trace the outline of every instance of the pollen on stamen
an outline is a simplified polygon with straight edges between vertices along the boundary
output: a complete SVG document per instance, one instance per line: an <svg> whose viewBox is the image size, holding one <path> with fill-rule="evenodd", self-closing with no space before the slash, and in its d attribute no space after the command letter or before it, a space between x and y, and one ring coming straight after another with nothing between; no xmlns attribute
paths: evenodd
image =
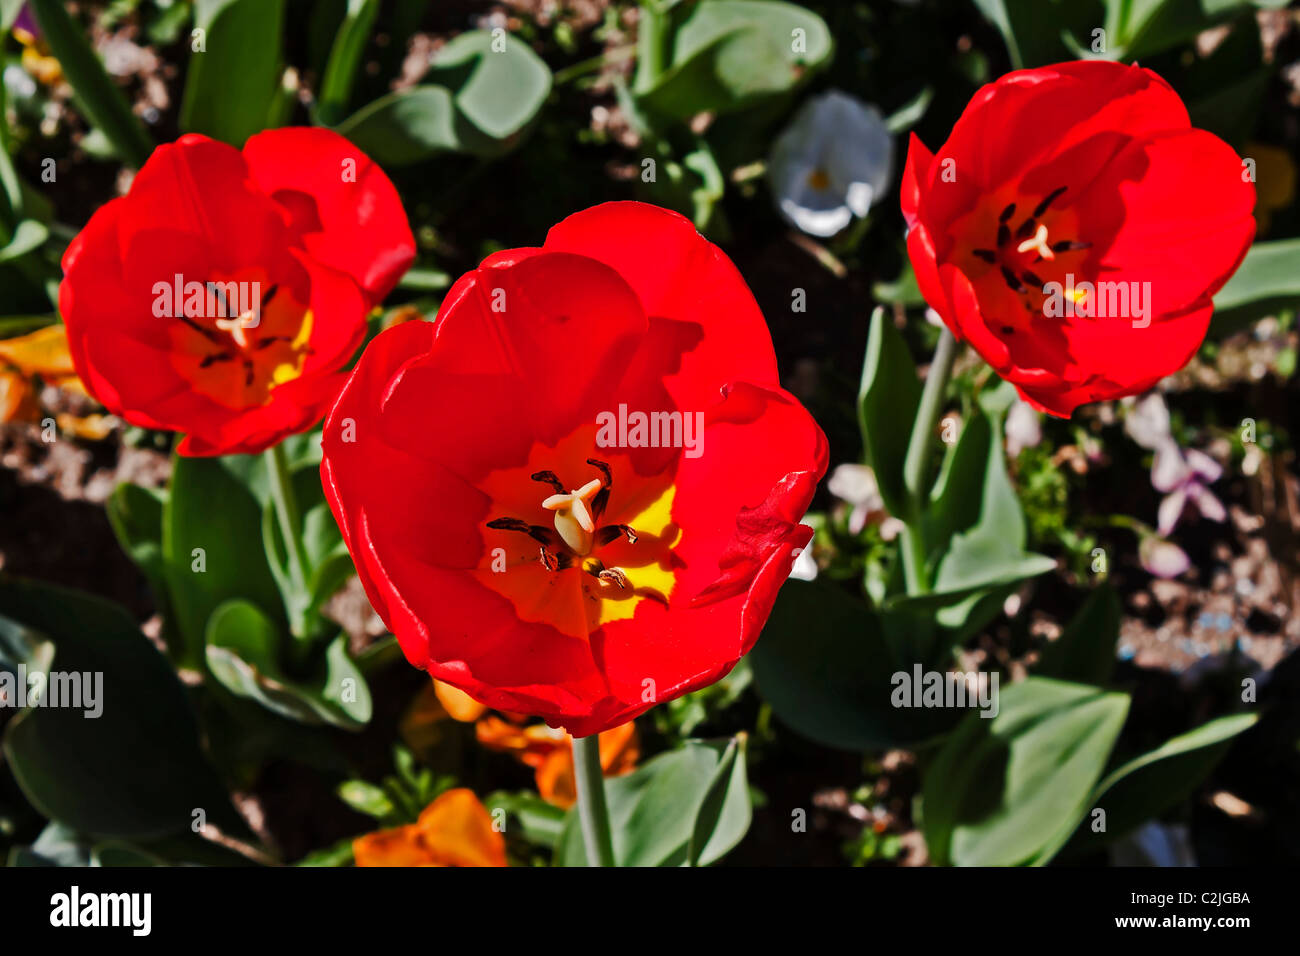
<svg viewBox="0 0 1300 956"><path fill-rule="evenodd" d="M1051 260L1055 258L1055 253L1047 242L1048 232L1046 225L1039 224L1035 234L1018 245L1017 250L1020 254L1034 249L1042 259Z"/></svg>

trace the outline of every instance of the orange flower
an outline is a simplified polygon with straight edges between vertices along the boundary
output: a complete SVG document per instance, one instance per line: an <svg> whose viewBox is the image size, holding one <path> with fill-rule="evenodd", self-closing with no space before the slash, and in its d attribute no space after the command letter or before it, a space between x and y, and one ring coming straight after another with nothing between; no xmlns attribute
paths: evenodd
<svg viewBox="0 0 1300 956"><path fill-rule="evenodd" d="M539 794L549 803L566 809L576 801L576 786L572 753L572 736L541 723L523 726L490 714L479 720L476 726L476 735L479 743L490 749L513 754L522 764L535 768L535 779ZM629 721L600 734L599 745L602 769L605 776L622 776L635 768L639 755L639 741L634 721Z"/></svg>
<svg viewBox="0 0 1300 956"><path fill-rule="evenodd" d="M476 701L463 691L449 684L435 679L433 683L433 689L436 696L448 715L458 722L473 722L483 715L487 710L486 706Z"/></svg>
<svg viewBox="0 0 1300 956"><path fill-rule="evenodd" d="M577 799L571 736L563 744L553 749L536 769L535 778L539 793L548 803L564 808L572 806ZM630 721L599 734L599 749L603 775L607 777L624 775L634 769L639 756L639 742L634 722Z"/></svg>
<svg viewBox="0 0 1300 956"><path fill-rule="evenodd" d="M356 865L360 867L393 867L424 866L507 867L504 837L493 828L492 817L470 789L458 788L444 792L424 810L416 823L365 835L353 841L353 852Z"/></svg>
<svg viewBox="0 0 1300 956"><path fill-rule="evenodd" d="M45 383L84 396L85 391L73 368L64 325L51 325L22 336L0 340L0 423L17 421L36 422L42 417L34 380L38 378ZM56 417L59 427L80 437L96 440L104 438L111 429L112 420L107 416L95 414L82 417L62 412Z"/></svg>

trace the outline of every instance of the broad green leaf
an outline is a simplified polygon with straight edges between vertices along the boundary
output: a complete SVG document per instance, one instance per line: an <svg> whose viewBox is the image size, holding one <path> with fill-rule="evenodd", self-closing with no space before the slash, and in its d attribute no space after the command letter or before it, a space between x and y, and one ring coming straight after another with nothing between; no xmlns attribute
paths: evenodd
<svg viewBox="0 0 1300 956"><path fill-rule="evenodd" d="M455 151L488 158L506 153L521 141L551 91L551 70L524 42L510 35L498 40L505 45L498 51L492 49L493 37L489 31L470 31L457 37L444 48L420 85L382 96L343 121L336 129L377 161L392 165L416 163L444 151Z"/></svg>
<svg viewBox="0 0 1300 956"><path fill-rule="evenodd" d="M89 44L86 31L72 19L61 0L29 0L29 6L52 53L58 60L64 75L73 88L78 103L89 121L104 134L124 161L138 168L149 156L153 148L149 135L131 109L124 95L108 76L102 64Z"/></svg>
<svg viewBox="0 0 1300 956"><path fill-rule="evenodd" d="M661 754L626 776L605 779L616 861L622 866L677 866L687 864L691 840L701 841L711 819L717 819L698 859L700 866L717 861L742 839L750 824L751 812L743 753L732 740L712 741L689 740L677 750ZM585 845L575 809L569 811L556 851L558 865L587 866ZM715 802L720 771L727 759L732 760L721 808Z"/></svg>
<svg viewBox="0 0 1300 956"><path fill-rule="evenodd" d="M1034 677L1001 690L997 716L989 719L972 712L950 736L923 774L923 828L932 859L941 864L997 866L1022 864L1030 860L1057 835L1064 823L1071 826L1082 816L1128 712L1129 696L1069 683Z"/></svg>
<svg viewBox="0 0 1300 956"><path fill-rule="evenodd" d="M19 258L40 247L48 237L49 233L46 227L40 223L29 219L19 222L8 244L0 248L0 263Z"/></svg>
<svg viewBox="0 0 1300 956"><path fill-rule="evenodd" d="M1006 472L1001 429L1002 396L996 395L969 420L945 465L935 492L926 531L929 560L936 564L931 594L895 597L886 603L887 609L934 610L939 623L948 628L964 628L977 605L990 593L1052 570L1056 563L1048 557L1025 551L1026 533L1023 512Z"/></svg>
<svg viewBox="0 0 1300 956"><path fill-rule="evenodd" d="M741 793L735 791L748 791L744 770L745 737L741 734L729 742L714 772L713 779L706 792L695 821L695 826L687 846L687 866L699 866L701 861L709 852L711 842L716 843L716 834L720 830L724 833L734 832L738 827L742 832L748 828L749 805L747 792ZM743 813L746 818L742 827L738 820L724 825L722 818L730 807L732 813ZM716 855L721 856L727 848L718 848ZM740 761L740 774L734 771Z"/></svg>
<svg viewBox="0 0 1300 956"><path fill-rule="evenodd" d="M348 655L346 635L341 634L310 662L310 672L300 675L287 673L280 659L294 640L283 632L252 603L233 599L220 605L210 618L206 632L206 662L214 677L232 693L255 701L275 713L308 724L324 723L350 730L359 729L370 720L372 704L367 682Z"/></svg>
<svg viewBox="0 0 1300 956"><path fill-rule="evenodd" d="M163 531L163 513L168 496L167 491L147 488L128 483L118 485L105 503L106 514L119 544L145 576L153 593L155 605L164 618L163 637L171 654L179 659L184 655L184 647L178 644L178 636L170 604L170 594L162 545Z"/></svg>
<svg viewBox="0 0 1300 956"><path fill-rule="evenodd" d="M913 663L927 663L934 653L924 627L890 627L891 622L840 589L823 583L790 580L782 587L759 641L748 656L759 692L781 721L802 735L824 745L854 751L885 749L928 739L950 728L959 715L947 710L895 708L891 702L897 672L910 673ZM917 623L900 615L893 619L900 624Z"/></svg>
<svg viewBox="0 0 1300 956"><path fill-rule="evenodd" d="M241 148L247 138L263 129L279 87L281 72L281 53L285 0L197 0L195 23L203 38L203 51L191 50L180 116L181 129L190 132L199 132Z"/></svg>
<svg viewBox="0 0 1300 956"><path fill-rule="evenodd" d="M520 134L534 119L550 92L552 77L550 69L524 41L506 33L495 41L503 46L495 48L492 32L480 30L461 33L439 51L423 81L456 90L455 106L474 127L493 141L504 144Z"/></svg>
<svg viewBox="0 0 1300 956"><path fill-rule="evenodd" d="M885 309L879 306L872 314L858 401L859 422L863 441L865 463L873 468L885 506L892 514L902 517L909 513L907 494L903 477L903 464L922 389L912 358L905 342Z"/></svg>
<svg viewBox="0 0 1300 956"><path fill-rule="evenodd" d="M1216 335L1226 334L1256 319L1283 309L1293 309L1300 305L1300 238L1256 243L1252 245L1240 267L1214 298L1215 312L1211 328Z"/></svg>
<svg viewBox="0 0 1300 956"><path fill-rule="evenodd" d="M15 22L26 0L0 0L0 33L7 33Z"/></svg>
<svg viewBox="0 0 1300 956"><path fill-rule="evenodd" d="M9 722L4 733L4 756L25 796L43 815L84 833L110 837L137 838L188 830L194 809L203 809L208 819L231 832L246 833L200 749L198 728L184 687L171 667L123 609L98 598L0 575L0 607L11 622L31 630L55 647L50 671L59 674L103 675L79 682L82 689L96 701L81 700L82 706L29 707Z"/></svg>
<svg viewBox="0 0 1300 956"><path fill-rule="evenodd" d="M1105 832L1093 833L1086 818L1078 828L1070 827L1061 834L1062 842L1074 832L1066 851L1075 853L1095 849L1123 836L1145 822L1155 818L1193 791L1224 755L1234 737L1252 727L1259 720L1256 714L1234 714L1214 719L1184 734L1172 738L1159 747L1125 763L1106 776L1097 786L1087 807L1105 810ZM1054 848L1049 846L1040 863L1050 859Z"/></svg>
<svg viewBox="0 0 1300 956"><path fill-rule="evenodd" d="M1103 583L1092 591L1059 637L1044 647L1037 672L1042 676L1101 686L1109 682L1114 669L1116 644L1119 638L1122 610L1114 588L1108 583Z"/></svg>
<svg viewBox="0 0 1300 956"><path fill-rule="evenodd" d="M673 33L669 63L662 74L649 83L639 81L634 94L639 110L672 120L684 120L702 111L720 114L751 108L765 99L786 94L808 80L813 71L828 63L833 49L831 33L822 18L798 5L771 0L713 0L695 5Z"/></svg>
<svg viewBox="0 0 1300 956"><path fill-rule="evenodd" d="M203 658L203 643L209 617L222 602L236 598L250 601L265 613L280 616L281 598L264 553L261 526L265 479L264 466L258 456L230 456L224 459L198 458L173 455L170 493L163 512L163 554L170 601L180 639L181 662L198 668Z"/></svg>
<svg viewBox="0 0 1300 956"><path fill-rule="evenodd" d="M379 0L348 0L344 20L335 37L322 81L316 117L317 121L325 125L331 125L342 119L351 97L353 82L380 5Z"/></svg>

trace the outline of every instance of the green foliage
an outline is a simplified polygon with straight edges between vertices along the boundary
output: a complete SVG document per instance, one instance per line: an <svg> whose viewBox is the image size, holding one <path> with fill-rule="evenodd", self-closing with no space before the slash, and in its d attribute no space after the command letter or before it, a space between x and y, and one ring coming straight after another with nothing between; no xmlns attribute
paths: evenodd
<svg viewBox="0 0 1300 956"><path fill-rule="evenodd" d="M751 809L745 766L745 746L743 737L719 741L687 741L681 748L659 755L628 775L605 781L616 859L621 866L658 866L707 865L718 860L737 844L750 826ZM556 848L556 863L569 866L587 866L585 843L575 810L569 812Z"/></svg>
<svg viewBox="0 0 1300 956"><path fill-rule="evenodd" d="M197 808L224 827L243 831L199 745L199 731L185 689L164 657L151 644L125 611L104 601L75 592L0 576L0 672L16 673L19 664L46 675L46 695L56 692L49 672L80 677L80 702L86 706L29 706L5 726L2 752L26 798L45 816L81 832L109 837L150 838L187 831Z"/></svg>
<svg viewBox="0 0 1300 956"><path fill-rule="evenodd" d="M180 119L182 130L202 133L241 148L248 137L267 127L280 79L285 0L196 0L196 30L202 30L203 50L191 50Z"/></svg>
<svg viewBox="0 0 1300 956"><path fill-rule="evenodd" d="M79 104L87 117L104 135L123 161L137 167L141 166L152 150L150 138L130 109L125 98L109 77L89 44L84 31L72 18L60 0L30 0L29 6L39 25L44 39L59 62L63 72L74 89Z"/></svg>
<svg viewBox="0 0 1300 956"><path fill-rule="evenodd" d="M516 38L485 31L473 31L462 34L444 47L420 85L383 96L340 123L336 129L379 162L396 166L418 162L442 152L459 152L485 158L496 157L519 145L551 90L551 70L528 46Z"/></svg>

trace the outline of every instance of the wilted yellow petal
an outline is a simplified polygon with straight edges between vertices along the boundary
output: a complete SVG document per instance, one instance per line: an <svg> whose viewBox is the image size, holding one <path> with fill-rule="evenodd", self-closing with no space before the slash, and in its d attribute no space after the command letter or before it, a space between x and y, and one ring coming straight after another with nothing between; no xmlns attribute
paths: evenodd
<svg viewBox="0 0 1300 956"><path fill-rule="evenodd" d="M31 385L26 376L18 372L0 370L0 422L25 421L33 419L38 410L33 397Z"/></svg>
<svg viewBox="0 0 1300 956"><path fill-rule="evenodd" d="M70 355L64 326L60 324L46 327L22 336L0 340L0 359L29 375L38 374L47 377L74 376L75 372Z"/></svg>
<svg viewBox="0 0 1300 956"><path fill-rule="evenodd" d="M97 414L85 416L78 416L66 413L61 413L56 416L56 422L60 430L88 440L99 441L111 434L115 420L112 416Z"/></svg>

